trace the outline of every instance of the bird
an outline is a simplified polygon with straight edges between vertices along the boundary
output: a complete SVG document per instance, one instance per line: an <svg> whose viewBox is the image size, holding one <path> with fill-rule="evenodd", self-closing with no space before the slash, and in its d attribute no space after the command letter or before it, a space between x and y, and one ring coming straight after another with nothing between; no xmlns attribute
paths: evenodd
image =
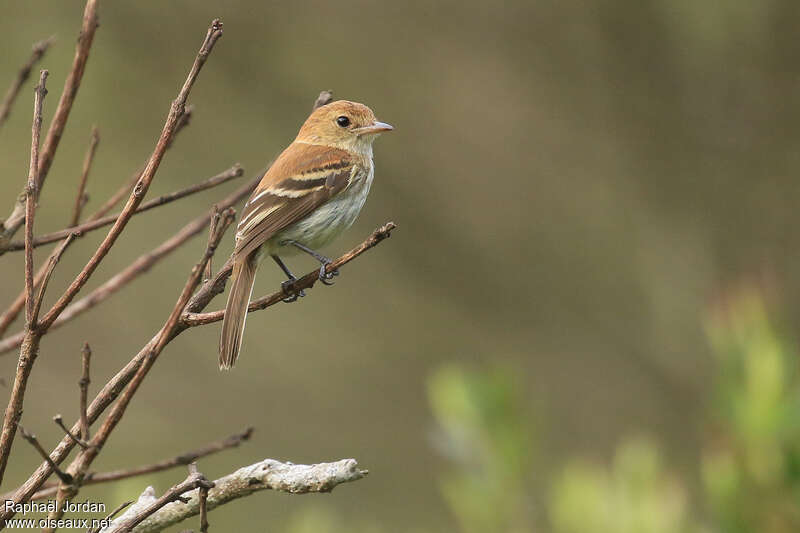
<svg viewBox="0 0 800 533"><path fill-rule="evenodd" d="M331 260L317 252L352 225L364 205L374 177L373 142L380 134L394 129L391 125L377 120L372 110L364 104L338 99L315 109L303 124L294 140L278 157L266 172L246 203L236 229L234 250L232 256L232 282L226 305L219 346L219 369L230 369L236 363L241 346L246 319L257 269L262 260L270 256L288 278L281 286L288 297L283 300L290 303L305 294L292 288L296 279L280 257L301 252L309 254L321 263L318 278L326 285L332 284L331 278L337 274L326 269Z"/></svg>

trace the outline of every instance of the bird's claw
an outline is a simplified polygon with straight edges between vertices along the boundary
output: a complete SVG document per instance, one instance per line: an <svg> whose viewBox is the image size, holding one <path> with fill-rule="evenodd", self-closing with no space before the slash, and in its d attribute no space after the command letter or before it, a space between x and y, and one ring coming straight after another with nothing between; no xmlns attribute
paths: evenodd
<svg viewBox="0 0 800 533"><path fill-rule="evenodd" d="M323 284L329 286L335 284L330 280L334 277L339 275L338 269L330 272L326 271L327 266L330 262L323 264L320 268L318 278Z"/></svg>
<svg viewBox="0 0 800 533"><path fill-rule="evenodd" d="M297 301L299 297L304 297L305 293L303 289L296 290L295 286L296 278L291 278L281 283L281 286L283 293L289 295L281 301L285 303L291 303Z"/></svg>

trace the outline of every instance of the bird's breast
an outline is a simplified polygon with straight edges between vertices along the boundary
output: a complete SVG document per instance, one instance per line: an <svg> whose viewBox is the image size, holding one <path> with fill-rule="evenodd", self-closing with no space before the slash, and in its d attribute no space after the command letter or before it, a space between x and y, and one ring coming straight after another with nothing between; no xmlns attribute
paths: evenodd
<svg viewBox="0 0 800 533"><path fill-rule="evenodd" d="M374 176L374 167L370 164L368 169L354 175L351 182L344 190L316 209L306 217L282 230L270 240L273 247L281 247L281 253L297 249L293 247L282 247L280 243L287 240L293 240L313 249L322 248L333 240L353 224L360 212L367 198Z"/></svg>

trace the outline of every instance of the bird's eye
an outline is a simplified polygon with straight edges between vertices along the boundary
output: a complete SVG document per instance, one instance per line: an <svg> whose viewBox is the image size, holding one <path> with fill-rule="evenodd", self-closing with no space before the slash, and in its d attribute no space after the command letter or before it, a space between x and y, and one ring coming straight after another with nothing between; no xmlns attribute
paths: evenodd
<svg viewBox="0 0 800 533"><path fill-rule="evenodd" d="M337 117L336 122L339 126L344 128L350 125L350 119L346 116L341 116Z"/></svg>

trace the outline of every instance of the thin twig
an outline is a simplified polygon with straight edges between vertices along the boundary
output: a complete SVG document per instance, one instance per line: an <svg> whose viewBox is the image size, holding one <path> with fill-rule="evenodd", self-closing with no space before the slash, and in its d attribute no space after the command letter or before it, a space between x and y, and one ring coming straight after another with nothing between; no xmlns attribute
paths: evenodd
<svg viewBox="0 0 800 533"><path fill-rule="evenodd" d="M134 214L138 214L220 185L243 175L243 171L238 163L228 169L203 181L181 189L144 202L135 210ZM115 223L123 214L120 213L88 221L84 223L47 234L36 237L33 241L33 246L35 247L61 240L68 235L82 236L89 232ZM13 241L8 243L5 251L18 251L24 248L24 243L19 241Z"/></svg>
<svg viewBox="0 0 800 533"><path fill-rule="evenodd" d="M57 107L49 126L41 157L37 185L40 190L48 174L78 91L85 70L95 33L98 26L97 0L87 0L84 10L81 29L77 42L72 67L65 81L64 87Z"/></svg>
<svg viewBox="0 0 800 533"><path fill-rule="evenodd" d="M38 307L34 302L33 271L33 250L31 245L33 230L37 184L39 148L39 140L41 128L42 102L46 93L45 85L48 72L42 69L39 81L35 89L31 152L28 180L26 191L26 227L25 280L26 322L16 370L14 383L4 415L3 424L0 434L0 485L3 478L18 424L22 414L25 393L30 372L38 353L41 331L38 325Z"/></svg>
<svg viewBox="0 0 800 533"><path fill-rule="evenodd" d="M222 23L216 18L211 24L188 76L178 96L173 102L155 149L149 160L147 165L120 215L96 251L82 270L42 320L42 325L45 330L51 325L82 288L108 253L141 203L154 178L184 108L191 89L216 42L222 36Z"/></svg>
<svg viewBox="0 0 800 533"><path fill-rule="evenodd" d="M58 414L53 417L53 421L77 444L84 449L89 446L88 442L82 439L78 436L72 433L70 429L66 427L60 414Z"/></svg>
<svg viewBox="0 0 800 533"><path fill-rule="evenodd" d="M149 517L168 504L178 500L187 503L187 499L181 498L183 494L194 489L204 488L209 489L215 484L207 480L203 474L197 471L196 465L192 463L189 468L190 472L187 478L182 482L172 487L159 498L145 506L132 512L132 508L116 521L114 530L120 532L128 532L132 531L134 527Z"/></svg>
<svg viewBox="0 0 800 533"><path fill-rule="evenodd" d="M293 494L328 493L341 484L365 478L369 471L359 469L358 464L355 459L344 459L336 462L307 465L284 463L269 458L260 462L241 468L230 474L214 481L214 487L208 491L206 510L210 511L222 505L262 490L274 490ZM132 529L136 533L150 533L160 531L200 513L199 488L188 493L182 493L188 498L186 503L166 505ZM147 509L158 500L152 487L147 487L133 505L109 526L101 530L102 533L116 533L127 530L130 518L139 516L143 509Z"/></svg>
<svg viewBox="0 0 800 533"><path fill-rule="evenodd" d="M17 76L7 91L0 107L0 127L2 127L10 114L11 109L21 89L29 77L34 66L44 55L49 47L56 39L52 37L38 42L33 45L31 55L28 61L19 70Z"/></svg>
<svg viewBox="0 0 800 533"><path fill-rule="evenodd" d="M90 383L90 363L92 352L89 343L85 342L81 352L82 356L82 374L78 384L80 393L79 407L80 411L80 435L83 440L88 441L90 437L90 426L87 412L88 396L88 391Z"/></svg>
<svg viewBox="0 0 800 533"><path fill-rule="evenodd" d="M34 107L32 125L32 137L28 178L26 188L25 247L25 281L26 303L26 329L36 329L37 313L35 310L35 301L33 277L33 233L35 210L37 198L38 182L39 142L41 133L43 100L47 93L46 82L49 72L41 69L39 81L34 90Z"/></svg>
<svg viewBox="0 0 800 533"><path fill-rule="evenodd" d="M397 226L392 222L388 222L381 227L377 229L362 243L326 266L326 271L331 272L348 263L390 236L391 232ZM223 320L225 313L225 309L217 311L204 313L198 313L186 312L181 319L186 326L193 327L208 324ZM252 301L248 308L248 312L261 310L280 302L292 293L288 294L281 289L271 294ZM318 279L319 271L318 269L298 279L293 285L293 291L298 292L302 290L312 288Z"/></svg>
<svg viewBox="0 0 800 533"><path fill-rule="evenodd" d="M209 226L209 235L207 244L210 244L216 232L217 226L220 220L220 211L217 205L212 206L212 214ZM212 257L208 261L204 270L203 281L204 282L211 278L213 274Z"/></svg>
<svg viewBox="0 0 800 533"><path fill-rule="evenodd" d="M156 463L130 468L101 472L87 472L81 482L82 486L106 483L164 471L181 466L185 466L201 458L229 449L237 447L243 442L249 440L254 429L250 427L244 431L206 445L200 448L186 452L171 458ZM57 493L58 483L46 483L36 493L31 496L30 500L40 500L48 498ZM6 494L0 497L0 502L11 498L13 494Z"/></svg>
<svg viewBox="0 0 800 533"><path fill-rule="evenodd" d="M121 419L134 394L165 346L173 337L176 328L179 324L181 314L188 301L198 284L206 263L214 253L219 242L227 229L233 221L234 215L232 207L223 212L214 237L208 245L203 256L193 269L177 302L157 337L153 347L108 415L90 442L92 446L85 450L75 459L75 463L87 465L93 461L98 452Z"/></svg>
<svg viewBox="0 0 800 533"><path fill-rule="evenodd" d="M68 474L60 470L56 464L55 464L41 445L35 435L28 433L23 426L18 424L18 427L23 438L32 445L39 454L53 469L55 474L60 478L62 482L69 484L73 483L73 478Z"/></svg>
<svg viewBox="0 0 800 533"><path fill-rule="evenodd" d="M85 193L86 182L99 138L95 127L85 162L72 216L69 221L71 226L76 224L79 220L84 206L88 197ZM51 275L53 269L63 253L71 243L75 235L71 235L62 241L62 246L57 247L39 269L34 277L34 287L41 287L43 280ZM25 294L24 289L12 303L7 310L0 314L0 338L4 334L24 306ZM37 301L41 304L41 298Z"/></svg>
<svg viewBox="0 0 800 533"><path fill-rule="evenodd" d="M326 91L321 91L319 95L315 101L312 107L312 111L329 103L333 100L333 92L329 90L324 90Z"/></svg>
<svg viewBox="0 0 800 533"><path fill-rule="evenodd" d="M88 220L90 222L98 219L102 217L110 211L125 197L129 195L135 185L141 176L148 161L145 161L113 195L99 208L95 212ZM179 120L172 138L168 144L167 149L171 147L174 141L185 126L189 125L194 109L194 105L188 105Z"/></svg>
<svg viewBox="0 0 800 533"><path fill-rule="evenodd" d="M73 242L73 236L69 236L63 240L59 246L52 252L44 266L41 278L38 282L39 289L34 304L34 309L33 313L34 317L38 316L44 297L49 282L56 265L57 265L66 249ZM34 287L38 283L34 278Z"/></svg>
<svg viewBox="0 0 800 533"><path fill-rule="evenodd" d="M135 502L131 500L122 503L110 513L106 516L103 522L106 522L114 517L121 511L129 506ZM102 526L95 527L97 528L87 530L87 533L98 533Z"/></svg>
<svg viewBox="0 0 800 533"><path fill-rule="evenodd" d="M200 518L200 533L208 533L209 525L207 514L207 502L209 487L201 486L198 491L199 510Z"/></svg>
<svg viewBox="0 0 800 533"><path fill-rule="evenodd" d="M100 140L99 133L97 126L93 126L90 143L85 156L77 194L76 195L72 216L70 220L69 226L75 226L79 223L82 210L88 200L88 196L85 191L88 177L97 148Z"/></svg>
<svg viewBox="0 0 800 533"><path fill-rule="evenodd" d="M87 295L68 306L50 328L50 330L60 327L106 300L150 269L155 264L203 230L209 222L210 214L206 212L187 224L179 231L156 248L144 254L135 260L127 267L112 277ZM220 209L231 207L250 194L260 180L260 174L249 182L236 190L217 204ZM24 337L24 332L20 332L0 340L0 354L8 353L20 346Z"/></svg>
<svg viewBox="0 0 800 533"><path fill-rule="evenodd" d="M82 79L97 26L97 0L87 0L84 10L82 24L71 69L65 81L64 87L57 107L49 126L39 162L39 173L37 183L37 194L41 193L42 187L53 161L54 156L65 127ZM24 206L17 201L11 213L6 219L0 232L0 244L10 240L22 224L24 217Z"/></svg>

